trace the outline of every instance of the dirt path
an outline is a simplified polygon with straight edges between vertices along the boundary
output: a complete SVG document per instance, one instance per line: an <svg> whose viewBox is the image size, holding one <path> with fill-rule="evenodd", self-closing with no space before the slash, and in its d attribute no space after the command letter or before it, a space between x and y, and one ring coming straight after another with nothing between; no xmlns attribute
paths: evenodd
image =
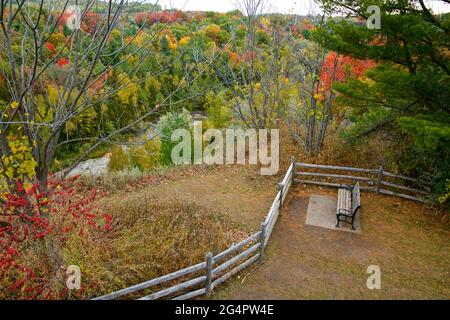
<svg viewBox="0 0 450 320"><path fill-rule="evenodd" d="M411 202L365 193L362 198L362 235L354 234L305 225L307 205L310 193L327 194L334 194L334 190L327 190L296 187L288 198L267 249L265 259L255 271L248 270L216 291L213 299L377 299L432 298L445 299L450 296L449 268L450 254L449 250L450 244L448 229L439 224L433 224L424 213L426 208ZM367 275L366 270L369 265L379 265L382 273L382 290L369 290L366 286Z"/></svg>

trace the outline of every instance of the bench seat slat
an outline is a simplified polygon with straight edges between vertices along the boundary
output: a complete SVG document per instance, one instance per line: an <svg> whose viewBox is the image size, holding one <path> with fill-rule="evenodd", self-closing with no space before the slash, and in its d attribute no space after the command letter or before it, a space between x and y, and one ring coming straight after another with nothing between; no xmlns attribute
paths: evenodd
<svg viewBox="0 0 450 320"><path fill-rule="evenodd" d="M349 211L351 212L351 192L347 190L346 191L346 199L345 208Z"/></svg>
<svg viewBox="0 0 450 320"><path fill-rule="evenodd" d="M338 193L337 206L337 212L339 212L339 210L341 207L342 191L342 189L338 189Z"/></svg>
<svg viewBox="0 0 450 320"><path fill-rule="evenodd" d="M338 189L338 195L337 208L337 212L340 212L338 211L342 208L342 204L341 206L343 196L342 189Z"/></svg>
<svg viewBox="0 0 450 320"><path fill-rule="evenodd" d="M339 212L340 209L344 209L350 211L351 213L351 193L349 190L345 189L339 189L338 192L337 211Z"/></svg>

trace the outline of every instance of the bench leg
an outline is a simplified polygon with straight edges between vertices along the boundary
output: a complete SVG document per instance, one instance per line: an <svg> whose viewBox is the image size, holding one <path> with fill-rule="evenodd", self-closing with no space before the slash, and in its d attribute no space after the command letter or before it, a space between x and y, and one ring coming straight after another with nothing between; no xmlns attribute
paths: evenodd
<svg viewBox="0 0 450 320"><path fill-rule="evenodd" d="M340 222L339 216L337 214L337 223L335 227L338 228L339 228Z"/></svg>
<svg viewBox="0 0 450 320"><path fill-rule="evenodd" d="M354 220L355 214L352 219L352 230L355 231L356 230L354 226Z"/></svg>

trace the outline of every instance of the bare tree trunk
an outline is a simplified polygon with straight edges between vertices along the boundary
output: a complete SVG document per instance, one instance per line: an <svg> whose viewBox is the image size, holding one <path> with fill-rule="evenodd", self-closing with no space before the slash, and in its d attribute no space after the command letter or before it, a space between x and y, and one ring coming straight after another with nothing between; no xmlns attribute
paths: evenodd
<svg viewBox="0 0 450 320"><path fill-rule="evenodd" d="M277 125L273 115L278 113L279 109L280 93L281 89L279 79L281 72L279 65L281 47L284 43L279 29L280 27L278 23L271 25L272 31L271 47L272 55L268 58L262 54L263 49L258 46L257 33L258 27L266 9L267 0L236 0L236 6L243 15L243 21L247 30L244 48L240 55L243 61L238 72L226 64L220 66L215 68L217 76L223 81L236 96L235 108L234 109L236 115L246 127L260 129ZM234 45L235 52L238 52L238 47ZM271 96L274 91L275 93L274 97Z"/></svg>
<svg viewBox="0 0 450 320"><path fill-rule="evenodd" d="M325 49L316 44L311 42L305 47L296 45L295 38L290 41L292 45L292 49L300 64L298 72L298 93L299 105L291 106L286 120L287 126L295 140L301 143L307 153L314 155L320 153L329 128L333 113L333 104L334 100L333 85L335 78L335 74L338 61L338 56L335 60L331 76L331 87L325 89L321 79L326 52ZM324 24L323 15L318 24Z"/></svg>

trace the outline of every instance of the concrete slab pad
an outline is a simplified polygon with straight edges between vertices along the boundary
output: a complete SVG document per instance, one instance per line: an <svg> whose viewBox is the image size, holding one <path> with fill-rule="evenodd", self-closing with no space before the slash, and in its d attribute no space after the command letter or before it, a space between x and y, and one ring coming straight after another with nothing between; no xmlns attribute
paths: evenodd
<svg viewBox="0 0 450 320"><path fill-rule="evenodd" d="M339 229L335 227L336 223L337 195L335 197L331 196L315 195L311 195L309 201L306 218L306 224L309 225L335 230L356 233L360 233L361 231L360 216L361 212L358 212L355 221L355 231L351 230L351 226L349 223L341 222Z"/></svg>

